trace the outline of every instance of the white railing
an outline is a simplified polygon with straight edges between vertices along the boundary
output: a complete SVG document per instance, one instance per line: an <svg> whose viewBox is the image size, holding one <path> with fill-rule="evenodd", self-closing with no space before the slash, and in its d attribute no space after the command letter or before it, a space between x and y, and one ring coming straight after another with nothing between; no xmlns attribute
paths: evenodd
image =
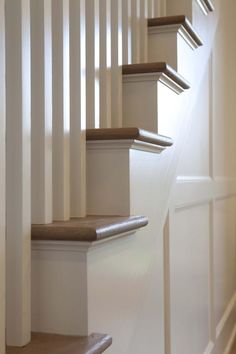
<svg viewBox="0 0 236 354"><path fill-rule="evenodd" d="M6 52L7 66L6 71L7 162L7 313L7 334L8 344L21 345L26 343L30 336L30 231L31 223L49 223L53 220L63 220L86 215L86 150L85 131L86 127L91 128L122 126L122 88L121 67L122 63L132 63L145 62L147 58L147 33L146 18L164 14L164 0L0 0L0 13L4 21L4 8L6 6L5 18L6 22ZM0 228L4 228L4 179L0 177L1 212L0 219ZM4 104L1 104L0 134L4 134ZM4 147L1 140L0 162L4 165ZM4 22L1 20L1 36L4 36ZM0 93L0 100L4 102L4 87ZM3 57L0 75L5 74ZM2 238L2 248L4 251L4 238ZM2 301L0 306L5 307Z"/></svg>
<svg viewBox="0 0 236 354"><path fill-rule="evenodd" d="M32 27L32 103L32 134L33 138L32 149L32 200L33 222L37 223L48 222L52 220L65 220L72 216L82 216L86 215L85 136L84 132L86 127L91 128L122 126L121 73L121 63L135 63L147 60L147 33L146 18L150 16L157 16L163 13L161 6L164 2L141 0L90 0L84 1L46 0L42 2L32 1L31 5ZM52 54L52 75L50 70L51 56ZM52 21L52 37L49 29ZM37 17L37 13L41 13L41 18ZM52 10L49 8L52 1Z"/></svg>

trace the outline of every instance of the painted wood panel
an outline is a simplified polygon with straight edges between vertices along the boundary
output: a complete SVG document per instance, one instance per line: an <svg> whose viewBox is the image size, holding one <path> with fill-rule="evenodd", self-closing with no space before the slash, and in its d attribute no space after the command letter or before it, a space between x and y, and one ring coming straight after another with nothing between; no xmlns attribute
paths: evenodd
<svg viewBox="0 0 236 354"><path fill-rule="evenodd" d="M208 317L209 299L209 290L208 286L209 276L208 272L209 256L210 218L210 209L208 204L176 210L170 221L170 233L169 237L170 257L170 278L171 300L171 354L188 353L191 347L191 353L196 354L203 353L208 346L209 338L209 321ZM188 333L186 337L186 329Z"/></svg>
<svg viewBox="0 0 236 354"><path fill-rule="evenodd" d="M70 190L70 216L77 217L86 216L86 211L86 138L85 134L86 126L86 44L85 21L85 0L71 0L70 3L70 180L69 184Z"/></svg>
<svg viewBox="0 0 236 354"><path fill-rule="evenodd" d="M31 119L32 125L32 217L32 223L48 223L52 222L52 55L51 10L51 1L43 1L33 0L31 3L31 77L32 87L31 91L32 97Z"/></svg>
<svg viewBox="0 0 236 354"><path fill-rule="evenodd" d="M30 111L31 107L30 52L30 4L29 0L6 0L6 103L7 131L6 135L7 153L6 171L7 181L7 211L7 223L6 227L7 233L7 343L11 345L22 346L30 341L31 328L30 319L30 280L31 230L31 124Z"/></svg>
<svg viewBox="0 0 236 354"><path fill-rule="evenodd" d="M112 127L122 127L122 76L121 72L122 58L122 5L122 0L117 0L112 4L111 11L111 109Z"/></svg>
<svg viewBox="0 0 236 354"><path fill-rule="evenodd" d="M236 239L235 235L236 229L235 217L236 205L236 200L234 196L229 198L219 199L215 201L215 223L214 227L215 231L214 238L214 277L215 309L215 314L216 326L219 326L228 305L236 294L236 280L235 276L236 262Z"/></svg>
<svg viewBox="0 0 236 354"><path fill-rule="evenodd" d="M191 123L186 137L185 146L180 162L170 210L170 260L175 259L175 265L170 270L171 305L170 310L172 327L170 333L171 354L180 352L184 354L185 348L181 348L181 322L186 316L174 313L182 308L176 304L185 299L185 306L181 310L188 314L188 305L191 304L190 317L199 305L194 324L182 325L188 330L187 348L191 348L191 354L202 341L202 348L198 347L197 353L228 353L235 334L235 273L236 269L235 262L236 239L235 214L236 210L235 199L236 184L235 175L235 163L230 152L236 149L235 140L232 133L235 129L234 111L235 107L235 101L229 92L233 91L232 79L226 65L235 55L236 47L225 43L223 33L230 35L228 31L233 25L233 20L227 27L225 21L230 21L225 8L220 18L220 24L216 32L216 44L213 48L213 53L209 53L201 83L196 91L196 101L192 106L189 116ZM199 245L205 243L197 260L201 263L191 277L190 281L185 280L181 297L175 296L175 289L179 289L180 295L180 283L176 280L179 266L183 263L185 268L179 273L181 278L194 271L194 266ZM205 285L199 286L191 297L190 302L186 299L189 289L193 289L200 277L196 276L197 272L201 272L204 263L206 276ZM195 12L194 20L203 30L206 16L202 22L200 18L204 14L200 12L198 5L194 4L193 8ZM199 325L200 331L195 326L201 315L203 308L208 315L204 320L204 324ZM205 292L205 301L193 298L199 292ZM204 339L203 332L209 329L208 337ZM193 252L186 250L187 245L194 248ZM206 39L206 28L200 33ZM193 341L199 336L198 345ZM205 256L205 262L201 260ZM172 211L177 208L177 212Z"/></svg>
<svg viewBox="0 0 236 354"><path fill-rule="evenodd" d="M100 49L99 10L99 0L86 0L86 112L87 128L100 128L100 111L99 104L100 106L99 91L99 79L100 57Z"/></svg>
<svg viewBox="0 0 236 354"><path fill-rule="evenodd" d="M132 55L131 38L131 0L123 0L122 3L122 46L123 52L122 50L123 58L122 63L125 64L131 64L132 60Z"/></svg>
<svg viewBox="0 0 236 354"><path fill-rule="evenodd" d="M53 220L64 220L69 219L70 215L70 130L70 90L69 67L69 0L52 0L52 55L53 65L52 69L53 81L53 121L52 125L53 133L53 147L52 151L53 161Z"/></svg>
<svg viewBox="0 0 236 354"><path fill-rule="evenodd" d="M100 43L100 103L100 127L105 128L111 127L111 30L111 14L113 3L111 3L111 0L100 0L99 4L100 38L101 38Z"/></svg>
<svg viewBox="0 0 236 354"><path fill-rule="evenodd" d="M188 149L184 149L177 172L179 176L191 176L208 177L211 173L211 166L212 162L211 147L212 142L211 137L212 132L211 131L212 125L210 113L210 74L207 66L203 80L200 84L198 97L191 111L191 126L185 143L188 147Z"/></svg>

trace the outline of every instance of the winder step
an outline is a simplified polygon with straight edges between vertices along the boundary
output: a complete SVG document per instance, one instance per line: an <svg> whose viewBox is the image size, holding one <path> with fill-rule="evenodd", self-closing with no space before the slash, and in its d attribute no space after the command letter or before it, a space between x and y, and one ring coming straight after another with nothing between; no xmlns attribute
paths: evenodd
<svg viewBox="0 0 236 354"><path fill-rule="evenodd" d="M65 336L50 334L33 333L31 343L26 346L21 348L11 347L7 348L6 354L62 354L101 354L111 345L112 341L111 337L107 335L95 334L88 336Z"/></svg>

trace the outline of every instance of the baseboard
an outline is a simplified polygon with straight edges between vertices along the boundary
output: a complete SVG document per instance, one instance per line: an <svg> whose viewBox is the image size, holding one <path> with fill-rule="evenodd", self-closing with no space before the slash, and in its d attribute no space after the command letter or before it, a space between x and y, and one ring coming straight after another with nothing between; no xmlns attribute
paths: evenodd
<svg viewBox="0 0 236 354"><path fill-rule="evenodd" d="M230 352L234 343L236 336L236 295L235 293L225 311L224 315L223 315L221 320L217 327L216 331L217 333L216 340L210 354L230 354Z"/></svg>
<svg viewBox="0 0 236 354"><path fill-rule="evenodd" d="M225 354L230 354L232 348L234 344L236 337L236 323L235 325L232 332L229 340L225 350L224 353Z"/></svg>

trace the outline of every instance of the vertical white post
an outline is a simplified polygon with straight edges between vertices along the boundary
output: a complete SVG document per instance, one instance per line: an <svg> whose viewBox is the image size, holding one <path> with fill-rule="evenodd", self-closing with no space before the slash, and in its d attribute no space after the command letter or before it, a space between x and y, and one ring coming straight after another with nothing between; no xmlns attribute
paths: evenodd
<svg viewBox="0 0 236 354"><path fill-rule="evenodd" d="M161 1L163 0L154 0L153 3L153 17L160 17L161 15Z"/></svg>
<svg viewBox="0 0 236 354"><path fill-rule="evenodd" d="M111 0L100 0L99 3L100 7L99 11L100 23L100 82L100 125L103 129L111 126Z"/></svg>
<svg viewBox="0 0 236 354"><path fill-rule="evenodd" d="M131 14L132 34L132 63L139 63L140 61L140 0L131 0Z"/></svg>
<svg viewBox="0 0 236 354"><path fill-rule="evenodd" d="M148 29L147 25L148 11L148 4L147 0L140 0L140 62L147 62L148 56Z"/></svg>
<svg viewBox="0 0 236 354"><path fill-rule="evenodd" d="M52 70L53 76L53 216L54 220L67 220L70 216L70 93L69 70L69 0L52 0L52 58L53 66Z"/></svg>
<svg viewBox="0 0 236 354"><path fill-rule="evenodd" d="M6 253L5 236L5 197L6 193L5 168L5 162L6 149L5 145L6 123L5 90L5 1L1 0L0 3L0 354L5 354L5 305L6 301L5 296L5 262L6 258L5 251Z"/></svg>
<svg viewBox="0 0 236 354"><path fill-rule="evenodd" d="M83 217L86 213L86 131L85 133L86 125L86 52L85 17L85 0L70 0L70 129L70 186L71 208L71 216L76 217Z"/></svg>
<svg viewBox="0 0 236 354"><path fill-rule="evenodd" d="M132 60L132 43L131 22L131 0L123 0L122 3L122 32L123 52L123 64L131 64Z"/></svg>
<svg viewBox="0 0 236 354"><path fill-rule="evenodd" d="M32 223L38 223L42 224L52 222L52 53L51 30L51 0L31 0L31 59L32 101L32 108L31 112L32 122L32 210Z"/></svg>
<svg viewBox="0 0 236 354"><path fill-rule="evenodd" d="M30 117L31 105L30 62L30 0L6 0L6 88L7 146L7 253L7 344L21 347L30 341L31 324L30 307L30 270L31 248L31 149L31 130Z"/></svg>
<svg viewBox="0 0 236 354"><path fill-rule="evenodd" d="M148 18L152 18L155 17L155 9L154 2L158 0L148 0Z"/></svg>
<svg viewBox="0 0 236 354"><path fill-rule="evenodd" d="M99 91L99 69L100 65L99 40L100 36L99 31L99 0L86 0L86 55L87 59L86 66L86 101L87 123L87 128L99 128L100 124Z"/></svg>
<svg viewBox="0 0 236 354"><path fill-rule="evenodd" d="M111 75L111 102L112 124L113 127L120 127L122 124L122 76L121 71L122 59L122 0L117 0L112 3L111 14Z"/></svg>

